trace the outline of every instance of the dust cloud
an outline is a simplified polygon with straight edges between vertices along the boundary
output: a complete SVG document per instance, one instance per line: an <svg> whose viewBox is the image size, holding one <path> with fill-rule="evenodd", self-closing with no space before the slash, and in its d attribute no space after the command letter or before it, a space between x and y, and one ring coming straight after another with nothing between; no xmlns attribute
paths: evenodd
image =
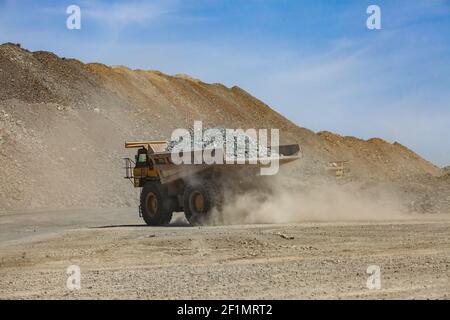
<svg viewBox="0 0 450 320"><path fill-rule="evenodd" d="M407 210L400 197L395 191L384 185L351 183L341 184L335 181L308 181L307 185L296 181L288 183L280 179L276 179L269 186L268 190L250 190L246 192L232 195L229 191L225 198L224 204L220 213L216 212L216 218L219 213L221 222L225 224L232 224L243 223L247 224L264 223L284 223L312 221L351 221L404 219L408 217Z"/></svg>

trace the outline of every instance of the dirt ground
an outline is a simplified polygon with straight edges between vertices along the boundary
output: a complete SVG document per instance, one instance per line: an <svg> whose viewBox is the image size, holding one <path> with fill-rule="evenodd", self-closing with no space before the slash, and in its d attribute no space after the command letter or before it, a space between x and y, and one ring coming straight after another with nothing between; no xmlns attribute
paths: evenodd
<svg viewBox="0 0 450 320"><path fill-rule="evenodd" d="M178 213L167 227L145 227L133 209L105 209L63 211L19 212L0 215L0 299L7 299L197 299L352 299L450 299L450 220L448 215L415 215L404 221L307 222L292 224L238 225L201 227L190 227ZM69 290L66 286L69 265L79 265L81 272L81 290ZM381 289L368 289L366 283L369 276L366 269L371 265L378 265L381 271Z"/></svg>

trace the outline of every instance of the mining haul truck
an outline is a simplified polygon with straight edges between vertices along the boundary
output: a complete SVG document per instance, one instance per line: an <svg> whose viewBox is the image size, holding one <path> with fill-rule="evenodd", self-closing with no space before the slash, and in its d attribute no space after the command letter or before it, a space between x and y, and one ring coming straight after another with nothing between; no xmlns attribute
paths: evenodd
<svg viewBox="0 0 450 320"><path fill-rule="evenodd" d="M125 148L136 148L137 152L134 160L124 157L126 174L125 178L130 180L135 188L141 188L139 213L147 225L155 226L168 224L172 217L173 212L179 212L183 211L188 221L193 225L200 225L204 223L214 209L218 209L223 205L226 182L234 188L243 176L251 176L254 182L260 172L261 167L267 166L267 160L272 158L245 159L243 163L230 163L224 154L223 164L208 164L203 161L194 161L196 151L189 152L193 164L175 164L172 160L172 153L167 151L168 141L140 141L138 142L125 142ZM299 144L289 145L279 146L277 158L280 165L299 159Z"/></svg>

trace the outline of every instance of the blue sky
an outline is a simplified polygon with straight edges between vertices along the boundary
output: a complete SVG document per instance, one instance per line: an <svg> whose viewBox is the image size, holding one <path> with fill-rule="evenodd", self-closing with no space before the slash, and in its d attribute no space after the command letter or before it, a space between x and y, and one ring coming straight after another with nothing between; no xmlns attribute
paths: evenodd
<svg viewBox="0 0 450 320"><path fill-rule="evenodd" d="M124 65L134 68L158 70L171 74L185 73L208 82L220 82L229 86L238 85L262 100L299 125L317 131L324 130L364 138L381 137L391 142L398 141L439 165L450 165L450 0L383 1L347 0L305 0L189 0L121 1L22 1L0 0L0 42L19 42L28 49L53 51L61 56L77 58L85 62L100 62L111 65ZM67 30L66 25L66 7L72 4L81 6L82 30ZM371 3L381 7L381 30L367 30L366 25L366 9Z"/></svg>

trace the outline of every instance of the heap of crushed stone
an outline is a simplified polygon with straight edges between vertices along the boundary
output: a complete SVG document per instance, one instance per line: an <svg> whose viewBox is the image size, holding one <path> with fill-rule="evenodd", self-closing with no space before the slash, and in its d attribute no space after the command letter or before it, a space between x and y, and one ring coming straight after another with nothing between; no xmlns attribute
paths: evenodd
<svg viewBox="0 0 450 320"><path fill-rule="evenodd" d="M227 129L222 127L216 127L212 128L205 128L199 129L189 128L189 135L179 137L179 140L169 140L166 151L171 152L179 144L183 142L186 139L190 140L190 150L221 149L225 151L226 156L236 158L246 158L246 159L262 157L277 157L278 155L276 152L265 146L258 144L258 142L250 136L238 131L232 131L233 145L232 149L227 148L226 143ZM222 137L222 141L217 141L215 132L210 129L218 130ZM194 141L194 134L203 137L201 141ZM245 148L241 150L237 147L243 144L245 141Z"/></svg>

